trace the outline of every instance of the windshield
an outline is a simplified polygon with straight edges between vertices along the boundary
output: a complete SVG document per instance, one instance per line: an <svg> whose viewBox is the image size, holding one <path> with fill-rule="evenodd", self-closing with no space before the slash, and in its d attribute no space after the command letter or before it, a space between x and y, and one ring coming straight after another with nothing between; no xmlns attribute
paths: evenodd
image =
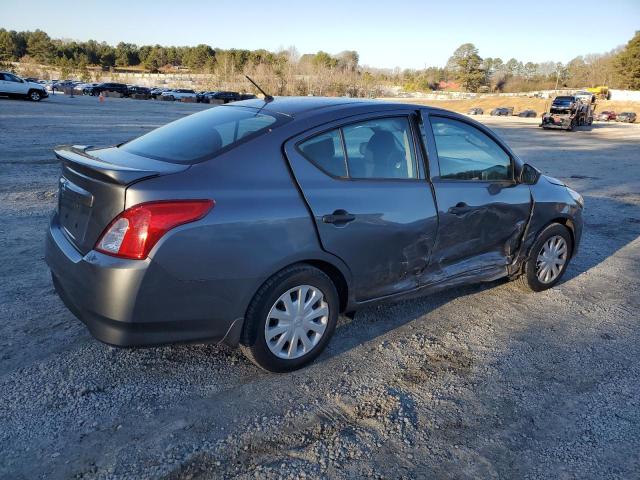
<svg viewBox="0 0 640 480"><path fill-rule="evenodd" d="M273 128L285 122L282 118L266 112L248 108L220 106L212 108L186 117L161 127L125 144L120 147L127 152L158 160L183 164L194 164L212 157L229 149L236 144L269 132Z"/></svg>

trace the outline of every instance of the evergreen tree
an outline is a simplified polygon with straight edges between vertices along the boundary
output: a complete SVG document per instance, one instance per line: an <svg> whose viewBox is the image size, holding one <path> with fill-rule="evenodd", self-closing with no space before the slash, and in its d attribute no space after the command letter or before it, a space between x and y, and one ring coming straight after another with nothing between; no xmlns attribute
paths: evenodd
<svg viewBox="0 0 640 480"><path fill-rule="evenodd" d="M637 31L632 39L628 43L622 52L617 55L614 62L616 72L620 80L620 87L628 89L640 90L640 31Z"/></svg>

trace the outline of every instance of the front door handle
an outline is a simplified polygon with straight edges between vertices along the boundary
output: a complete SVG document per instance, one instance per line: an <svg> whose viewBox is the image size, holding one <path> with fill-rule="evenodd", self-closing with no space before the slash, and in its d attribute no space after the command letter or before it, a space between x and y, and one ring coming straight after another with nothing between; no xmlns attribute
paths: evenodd
<svg viewBox="0 0 640 480"><path fill-rule="evenodd" d="M356 219L355 215L349 213L345 210L340 209L335 211L331 214L325 215L322 218L323 223L329 223L337 225L343 225L348 223Z"/></svg>
<svg viewBox="0 0 640 480"><path fill-rule="evenodd" d="M469 205L463 202L459 202L459 203L449 209L448 212L455 215L462 215L471 211L473 209Z"/></svg>

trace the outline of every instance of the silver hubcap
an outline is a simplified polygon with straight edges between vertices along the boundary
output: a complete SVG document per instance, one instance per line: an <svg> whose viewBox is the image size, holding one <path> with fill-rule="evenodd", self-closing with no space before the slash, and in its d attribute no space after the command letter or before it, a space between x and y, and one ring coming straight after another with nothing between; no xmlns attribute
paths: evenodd
<svg viewBox="0 0 640 480"><path fill-rule="evenodd" d="M271 308L265 326L265 340L271 352L279 358L288 359L298 358L310 352L320 341L326 329L329 316L329 307L322 292L313 286L303 285L292 288L281 295Z"/></svg>
<svg viewBox="0 0 640 480"><path fill-rule="evenodd" d="M31 97L34 101L35 100L39 99L39 94L35 92L32 92Z"/></svg>
<svg viewBox="0 0 640 480"><path fill-rule="evenodd" d="M562 272L566 261L568 249L567 243L563 237L557 235L548 239L544 244L537 258L536 269L537 278L542 283L547 284L552 282L557 279Z"/></svg>

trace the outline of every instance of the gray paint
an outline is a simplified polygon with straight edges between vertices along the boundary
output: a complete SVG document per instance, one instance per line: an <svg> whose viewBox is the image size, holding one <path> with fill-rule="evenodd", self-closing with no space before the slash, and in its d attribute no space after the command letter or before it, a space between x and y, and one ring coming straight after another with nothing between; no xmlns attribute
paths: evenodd
<svg viewBox="0 0 640 480"><path fill-rule="evenodd" d="M56 152L63 161L63 177L91 195L93 204L85 213L86 231L74 241L60 228L60 214L53 217L46 245L46 258L54 276L56 288L71 310L87 324L94 335L106 342L124 346L183 341L222 340L234 345L238 342L247 305L259 287L274 273L293 263L309 261L339 270L348 287L344 310L351 311L364 304L422 294L449 286L517 274L538 232L554 219L569 220L577 243L582 230L581 211L562 185L554 185L543 176L535 186L514 182L462 182L441 180L428 117L434 112L474 124L499 142L512 157L517 179L523 164L490 130L460 115L421 107L344 99L285 99L265 104L258 100L236 103L243 108L263 108L291 116L293 120L267 134L241 144L211 160L188 167L145 159L114 148L95 150L65 148ZM295 148L295 143L318 132L372 116L411 115L421 176L415 180L342 180L329 177L304 158ZM122 260L91 250L103 229L125 208L151 200L213 198L217 204L203 220L173 229L160 240L146 260ZM355 220L345 225L325 224L321 217L341 209L355 215ZM463 200L471 209L463 214L450 214L449 209Z"/></svg>

